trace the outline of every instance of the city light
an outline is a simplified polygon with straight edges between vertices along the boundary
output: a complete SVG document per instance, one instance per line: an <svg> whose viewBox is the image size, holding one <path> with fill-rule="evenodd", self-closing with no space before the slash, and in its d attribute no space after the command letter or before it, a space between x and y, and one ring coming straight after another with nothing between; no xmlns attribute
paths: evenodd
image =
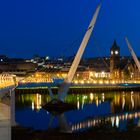
<svg viewBox="0 0 140 140"><path fill-rule="evenodd" d="M93 83L96 84L98 82L94 80Z"/></svg>
<svg viewBox="0 0 140 140"><path fill-rule="evenodd" d="M109 81L104 82L107 84L109 84Z"/></svg>
<svg viewBox="0 0 140 140"><path fill-rule="evenodd" d="M115 84L115 81L112 81L112 84Z"/></svg>
<svg viewBox="0 0 140 140"><path fill-rule="evenodd" d="M20 82L24 83L27 81L23 80Z"/></svg>
<svg viewBox="0 0 140 140"><path fill-rule="evenodd" d="M103 84L103 81L101 80L100 79L99 84Z"/></svg>

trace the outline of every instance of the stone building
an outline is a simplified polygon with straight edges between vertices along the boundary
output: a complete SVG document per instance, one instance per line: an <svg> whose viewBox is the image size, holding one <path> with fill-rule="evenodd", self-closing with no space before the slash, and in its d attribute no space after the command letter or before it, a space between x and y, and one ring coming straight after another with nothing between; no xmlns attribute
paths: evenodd
<svg viewBox="0 0 140 140"><path fill-rule="evenodd" d="M132 57L130 56L120 56L120 48L117 44L115 40L111 48L110 49L110 78L113 80L124 80L126 81L131 80L135 81L133 80L140 80L140 72L139 72L137 67Z"/></svg>

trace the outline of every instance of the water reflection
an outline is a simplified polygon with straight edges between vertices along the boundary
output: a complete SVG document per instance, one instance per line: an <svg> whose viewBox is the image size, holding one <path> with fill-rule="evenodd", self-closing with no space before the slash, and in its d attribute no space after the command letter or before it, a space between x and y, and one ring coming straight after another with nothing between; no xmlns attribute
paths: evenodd
<svg viewBox="0 0 140 140"><path fill-rule="evenodd" d="M125 103L125 93L123 91L122 100L122 108L124 111Z"/></svg>
<svg viewBox="0 0 140 140"><path fill-rule="evenodd" d="M50 99L49 95L45 94L38 94L40 93L34 94L16 94L16 121L20 124L24 126L32 127L35 129L48 129L46 130L54 129L58 129L59 131L72 132L83 131L87 129L88 128L96 127L97 126L104 125L110 129L110 125L113 128L126 129L127 122L130 120L134 120L135 125L137 125L140 117L140 93L131 91L132 92L113 92L101 93L73 94L69 94L66 99L65 102L72 103L76 105L77 105L77 110L73 110L66 112L62 114L51 114L47 111L41 108L43 107L41 106L50 101Z"/></svg>
<svg viewBox="0 0 140 140"><path fill-rule="evenodd" d="M121 114L114 116L109 116L97 118L91 119L89 119L85 121L72 125L72 131L80 131L78 130L82 129L80 130L92 127L99 126L102 124L102 125L104 124L106 125L109 124L107 125L111 124L113 128L114 127L120 128L118 127L120 127L120 123L125 120L126 121L136 118L139 118L140 116L140 112L133 112L131 113Z"/></svg>
<svg viewBox="0 0 140 140"><path fill-rule="evenodd" d="M131 97L132 109L134 108L134 101L133 94L133 90L131 93Z"/></svg>

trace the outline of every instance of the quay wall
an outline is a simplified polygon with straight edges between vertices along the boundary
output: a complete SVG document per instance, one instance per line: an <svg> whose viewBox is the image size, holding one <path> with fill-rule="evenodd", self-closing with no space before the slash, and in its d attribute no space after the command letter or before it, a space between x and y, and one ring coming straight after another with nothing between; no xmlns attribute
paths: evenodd
<svg viewBox="0 0 140 140"><path fill-rule="evenodd" d="M126 86L128 87L122 86L112 86L100 87L102 86L98 87L85 87L81 86L83 87L70 87L68 94L72 93L76 94L77 92L77 94L81 93L81 94L83 93L84 94L92 92L101 92L116 91L140 91L140 86ZM32 93L44 93L48 94L49 92L48 93L48 88L46 87L33 87L35 88L31 87L33 88L19 88L15 89L16 93L26 93L24 94L29 93L27 94ZM52 87L52 90L54 94L57 94L58 88L59 87Z"/></svg>

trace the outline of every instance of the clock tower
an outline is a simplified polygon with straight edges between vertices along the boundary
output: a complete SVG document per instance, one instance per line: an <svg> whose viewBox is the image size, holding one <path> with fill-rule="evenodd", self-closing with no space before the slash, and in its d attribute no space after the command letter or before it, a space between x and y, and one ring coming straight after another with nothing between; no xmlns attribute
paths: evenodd
<svg viewBox="0 0 140 140"><path fill-rule="evenodd" d="M120 48L117 44L115 39L114 42L111 48L110 49L110 70L111 78L119 78L119 73L120 59Z"/></svg>

